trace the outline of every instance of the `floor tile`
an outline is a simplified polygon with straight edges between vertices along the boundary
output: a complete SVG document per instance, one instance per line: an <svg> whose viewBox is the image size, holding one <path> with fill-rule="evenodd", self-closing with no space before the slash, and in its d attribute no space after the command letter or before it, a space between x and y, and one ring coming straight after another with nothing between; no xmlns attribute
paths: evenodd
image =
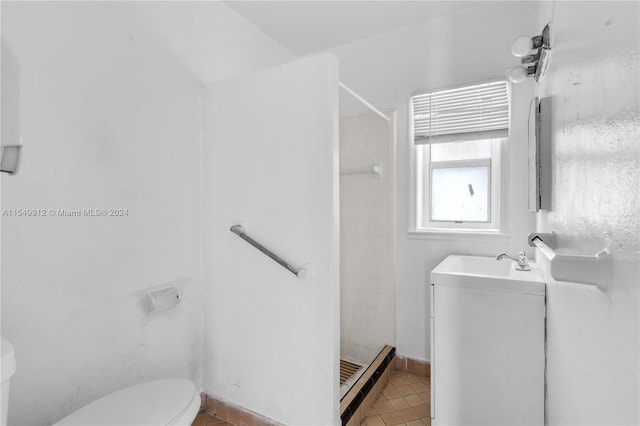
<svg viewBox="0 0 640 426"><path fill-rule="evenodd" d="M207 424L208 416L209 418L208 414L204 413L199 413L192 424L192 426L206 426Z"/></svg>
<svg viewBox="0 0 640 426"><path fill-rule="evenodd" d="M414 393L420 393L427 392L429 389L428 385L425 383L414 383L408 386L413 387Z"/></svg>
<svg viewBox="0 0 640 426"><path fill-rule="evenodd" d="M376 415L372 416L367 416L362 424L366 426L385 426L385 425L382 419L379 415Z"/></svg>
<svg viewBox="0 0 640 426"><path fill-rule="evenodd" d="M392 411L392 412L385 413L380 415L383 421L386 426L393 426L403 424L404 422L401 418L397 413L396 411Z"/></svg>
<svg viewBox="0 0 640 426"><path fill-rule="evenodd" d="M423 382L423 380L426 380L426 376L425 378L412 374L404 378L407 382L407 384L411 384L416 383Z"/></svg>
<svg viewBox="0 0 640 426"><path fill-rule="evenodd" d="M387 385L383 391L383 395L388 399L394 399L402 396L391 383Z"/></svg>
<svg viewBox="0 0 640 426"><path fill-rule="evenodd" d="M192 424L192 426L224 426L226 425L231 426L231 424L223 420L208 413L204 412L200 412Z"/></svg>
<svg viewBox="0 0 640 426"><path fill-rule="evenodd" d="M420 394L412 394L414 395L405 396L404 398L408 405L409 406L411 407L423 404L427 401L423 400Z"/></svg>
<svg viewBox="0 0 640 426"><path fill-rule="evenodd" d="M405 377L401 376L395 376L390 379L390 382L394 384L394 386L398 386L405 385L409 384L409 383Z"/></svg>
<svg viewBox="0 0 640 426"><path fill-rule="evenodd" d="M411 385L404 385L396 387L396 389L401 396L405 396L414 394L418 393L415 388Z"/></svg>
<svg viewBox="0 0 640 426"><path fill-rule="evenodd" d="M397 411L398 416L405 422L419 419L420 418L412 408L409 407L404 409Z"/></svg>
<svg viewBox="0 0 640 426"><path fill-rule="evenodd" d="M404 398L400 397L400 398L393 399L388 401L391 406L392 406L393 410L397 411L405 408L409 408L410 407L406 400Z"/></svg>
<svg viewBox="0 0 640 426"><path fill-rule="evenodd" d="M428 376L416 376L418 380L416 381L424 383L428 385L429 385L430 381L430 377Z"/></svg>
<svg viewBox="0 0 640 426"><path fill-rule="evenodd" d="M412 426L430 426L430 413L429 404L430 400L429 387L429 377L417 375L406 371L396 371L391 374L390 380L368 415L363 420L362 425L389 426L403 425Z"/></svg>
<svg viewBox="0 0 640 426"><path fill-rule="evenodd" d="M413 407L412 408L418 416L419 418L423 418L430 417L430 412L429 407L427 404L424 404Z"/></svg>
<svg viewBox="0 0 640 426"><path fill-rule="evenodd" d="M379 398L376 402L374 406L374 409L378 412L375 414L380 414L394 410L393 406L389 403L391 402L385 398Z"/></svg>

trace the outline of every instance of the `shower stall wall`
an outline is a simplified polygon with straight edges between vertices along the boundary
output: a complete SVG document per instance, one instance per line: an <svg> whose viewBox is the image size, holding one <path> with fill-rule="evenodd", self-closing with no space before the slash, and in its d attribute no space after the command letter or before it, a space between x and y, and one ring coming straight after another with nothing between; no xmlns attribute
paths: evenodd
<svg viewBox="0 0 640 426"><path fill-rule="evenodd" d="M219 399L262 415L282 424L338 424L339 295L338 126L338 61L332 54L321 54L208 87L205 95L204 194L204 263L206 288L204 392ZM301 279L229 230L238 223L253 238L294 265L311 264L312 276Z"/></svg>
<svg viewBox="0 0 640 426"><path fill-rule="evenodd" d="M340 175L341 309L341 359L363 365L368 365L385 345L395 345L395 310L393 208L394 140L395 113L387 114L388 122L375 113L346 118L340 120Z"/></svg>

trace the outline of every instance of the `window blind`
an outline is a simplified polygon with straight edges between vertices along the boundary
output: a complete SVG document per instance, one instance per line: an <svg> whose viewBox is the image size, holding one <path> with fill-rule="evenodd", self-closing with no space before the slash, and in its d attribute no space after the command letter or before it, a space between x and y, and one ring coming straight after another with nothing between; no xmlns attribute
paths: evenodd
<svg viewBox="0 0 640 426"><path fill-rule="evenodd" d="M417 95L412 98L414 140L416 144L440 143L484 138L485 139L506 137L508 133L508 126L509 114L507 88L506 81L496 81Z"/></svg>

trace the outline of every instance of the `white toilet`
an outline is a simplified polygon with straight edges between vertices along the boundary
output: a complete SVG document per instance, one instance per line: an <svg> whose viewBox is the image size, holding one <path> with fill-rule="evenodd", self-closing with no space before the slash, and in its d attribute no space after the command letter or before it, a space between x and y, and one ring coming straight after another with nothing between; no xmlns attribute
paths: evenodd
<svg viewBox="0 0 640 426"><path fill-rule="evenodd" d="M58 422L54 426L187 426L192 424L200 408L201 398L194 384L186 379L162 379L136 385L117 391L99 399L81 408Z"/></svg>

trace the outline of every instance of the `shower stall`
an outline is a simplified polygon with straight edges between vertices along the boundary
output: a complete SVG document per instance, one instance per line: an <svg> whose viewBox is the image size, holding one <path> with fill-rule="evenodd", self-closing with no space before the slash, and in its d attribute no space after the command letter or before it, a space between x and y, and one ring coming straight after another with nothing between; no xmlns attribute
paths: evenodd
<svg viewBox="0 0 640 426"><path fill-rule="evenodd" d="M342 414L338 412L345 389L356 380L347 378L345 388L339 384L340 359L354 363L356 376L387 344L394 344L393 223L393 114L362 114L360 98L339 82L339 64L334 55L323 53L207 87L205 95L205 126L203 202L203 258L207 302L216 308L205 310L204 367L203 387L206 393L284 424L338 424Z"/></svg>
<svg viewBox="0 0 640 426"><path fill-rule="evenodd" d="M393 206L395 113L382 113L346 86L341 83L340 102L341 113L339 137L340 171L340 394L341 399L385 345L393 346L395 341L395 311Z"/></svg>

